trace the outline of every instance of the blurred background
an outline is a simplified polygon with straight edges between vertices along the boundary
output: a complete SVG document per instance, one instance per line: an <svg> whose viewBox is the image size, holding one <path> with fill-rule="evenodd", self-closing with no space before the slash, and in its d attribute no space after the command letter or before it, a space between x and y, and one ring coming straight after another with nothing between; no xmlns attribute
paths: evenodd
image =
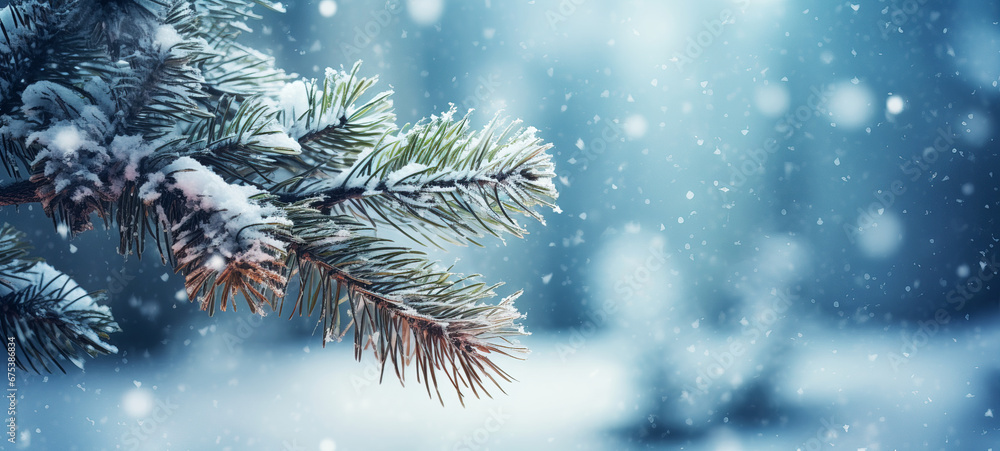
<svg viewBox="0 0 1000 451"><path fill-rule="evenodd" d="M463 407L446 392L444 408L412 380L404 389L390 374L381 384L373 360L353 361L351 343L322 344L312 319L255 318L245 309L209 317L185 299L182 281L152 254L124 261L115 252L117 234L100 229L69 240L36 208L0 209L0 219L27 231L41 255L89 289L105 289L124 332L111 337L121 353L88 361L83 372L18 376L20 448L59 450L470 450L531 449L559 450L820 450L1000 450L1000 281L997 122L1000 74L1000 3L983 0L786 1L782 0L629 1L289 0L286 14L263 12L244 39L301 77L321 77L325 69L364 60L363 75L380 75L379 88L392 89L400 124L445 111L453 104L481 125L498 112L524 120L555 146L561 213L546 212L547 227L532 223L528 237L430 253L443 263L505 283L501 296L525 288L518 307L526 313L528 360L501 362L519 381Z"/></svg>

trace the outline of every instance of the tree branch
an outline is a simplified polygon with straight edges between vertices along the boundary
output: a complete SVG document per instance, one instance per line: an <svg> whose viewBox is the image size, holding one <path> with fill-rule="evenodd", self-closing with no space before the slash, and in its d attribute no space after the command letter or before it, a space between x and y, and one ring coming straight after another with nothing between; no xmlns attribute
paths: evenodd
<svg viewBox="0 0 1000 451"><path fill-rule="evenodd" d="M39 186L38 183L27 180L13 182L0 187L0 206L16 205L42 202L36 190Z"/></svg>
<svg viewBox="0 0 1000 451"><path fill-rule="evenodd" d="M313 143L324 136L339 130L341 131L345 130L348 123L348 118L342 113L338 120L338 123L330 125L322 129L305 134L298 140L301 145L309 145Z"/></svg>
<svg viewBox="0 0 1000 451"><path fill-rule="evenodd" d="M411 195L420 192L410 191L396 191L384 181L381 181L373 188L339 186L306 194L296 193L281 193L277 195L280 202L290 203L323 196L321 200L312 204L312 207L326 212L337 205L349 201L371 196L384 195ZM426 182L416 185L420 191L427 192L456 189L460 186L470 187L475 186L496 186L504 184L512 175L508 173L497 173L488 179L468 180L448 180L442 181L438 180Z"/></svg>
<svg viewBox="0 0 1000 451"><path fill-rule="evenodd" d="M512 381L512 377L496 365L491 358L500 355L516 358L513 354L526 352L525 348L508 338L526 334L513 322L522 317L511 304L521 293L507 297L498 305L476 304L476 300L493 296L492 288L479 284L466 285L467 278L444 280L452 274L422 273L419 268L402 269L395 255L380 263L403 270L394 276L387 266L362 277L330 260L334 254L330 247L296 243L290 247L299 263L289 265L298 268L303 286L320 290L314 293L305 288L291 310L313 312L317 298L324 298L322 312L326 340L341 336L346 332L338 333L340 300L343 288L349 303L354 331L355 356L360 359L364 351L371 347L383 369L389 362L400 381L405 381L405 367L414 363L418 383L423 381L430 397L432 386L443 405L443 399L438 388L439 370L455 389L460 402L464 405L463 387L468 387L478 398L480 392L491 397L485 382L491 382L503 391L500 381ZM338 245L346 249L357 249L357 244L345 243Z"/></svg>

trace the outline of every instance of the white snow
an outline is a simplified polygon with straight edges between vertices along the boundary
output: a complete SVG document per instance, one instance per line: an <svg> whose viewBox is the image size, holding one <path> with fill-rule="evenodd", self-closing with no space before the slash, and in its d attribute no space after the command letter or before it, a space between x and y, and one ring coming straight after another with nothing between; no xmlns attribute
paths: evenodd
<svg viewBox="0 0 1000 451"><path fill-rule="evenodd" d="M278 95L278 100L281 108L285 110L286 116L294 122L304 113L309 110L308 95L307 87L304 81L300 80L296 80L283 86ZM297 124L288 131L292 136L299 137L308 132L305 128Z"/></svg>
<svg viewBox="0 0 1000 451"><path fill-rule="evenodd" d="M174 46L182 42L184 40L173 26L165 24L157 28L154 34L154 45L160 52L167 52Z"/></svg>
<svg viewBox="0 0 1000 451"><path fill-rule="evenodd" d="M426 26L431 25L439 21L444 9L444 0L407 0L407 7L410 18L417 24L421 26Z"/></svg>
<svg viewBox="0 0 1000 451"><path fill-rule="evenodd" d="M250 33L253 31L245 22L239 21L230 21L229 24L233 27L240 30L245 32Z"/></svg>
<svg viewBox="0 0 1000 451"><path fill-rule="evenodd" d="M161 194L158 190L160 186L164 181L166 177L162 172L155 172L148 175L147 180L140 188L138 195L146 205L151 204L160 198Z"/></svg>
<svg viewBox="0 0 1000 451"><path fill-rule="evenodd" d="M405 180L407 184L419 186L426 175L422 175L418 177L413 177L413 175L418 173L427 169L427 166L419 163L410 163L390 174L386 179L386 185L390 188L395 188L400 182Z"/></svg>
<svg viewBox="0 0 1000 451"><path fill-rule="evenodd" d="M110 310L107 306L101 305L73 280L47 263L39 262L23 272L17 274L19 278L7 277L3 278L11 287L0 284L0 296L4 296L12 292L23 290L33 286L39 288L42 295L66 300L55 307L61 312L92 311L110 316ZM89 327L90 320L85 319L74 321L70 323L75 332L85 336L97 343L103 343L111 352L116 353L117 348L105 342ZM74 364L81 366L81 361L73 359Z"/></svg>
<svg viewBox="0 0 1000 451"><path fill-rule="evenodd" d="M102 147L73 123L62 121L47 129L30 134L25 142L29 144L37 143L43 146L32 163L36 164L44 162L43 171L45 176L54 178L54 187L56 191L62 191L74 185L86 184L99 187L103 184L98 174L108 165L110 159Z"/></svg>
<svg viewBox="0 0 1000 451"><path fill-rule="evenodd" d="M648 123L644 116L636 114L628 117L625 121L623 127L626 135L631 139L638 139L644 137L648 129Z"/></svg>
<svg viewBox="0 0 1000 451"><path fill-rule="evenodd" d="M136 180L139 176L138 167L139 162L144 158L153 153L154 147L145 141L141 135L119 135L114 138L110 146L111 155L117 160L127 162L125 166L123 175L125 180L132 181Z"/></svg>
<svg viewBox="0 0 1000 451"><path fill-rule="evenodd" d="M904 110L905 102L901 96L897 95L891 95L886 101L886 108L889 114L896 115L900 114Z"/></svg>
<svg viewBox="0 0 1000 451"><path fill-rule="evenodd" d="M51 140L49 147L64 153L69 153L74 152L80 148L83 144L83 138L75 127L72 126L56 127L53 133L55 135Z"/></svg>
<svg viewBox="0 0 1000 451"><path fill-rule="evenodd" d="M873 222L867 225L863 229L858 236L857 243L865 255L874 258L882 258L887 257L895 253L902 244L904 231L902 223L895 214L885 211L884 213L874 218Z"/></svg>
<svg viewBox="0 0 1000 451"><path fill-rule="evenodd" d="M56 120L63 120L76 119L67 113L83 111L84 107L88 106L85 100L77 93L63 86L47 81L40 81L27 86L21 95L23 113L30 119L38 116L40 112L48 113Z"/></svg>
<svg viewBox="0 0 1000 451"><path fill-rule="evenodd" d="M254 262L266 261L273 258L262 249L266 247L284 248L283 244L272 236L259 230L257 226L263 224L274 224L291 225L290 221L282 215L280 209L270 205L258 203L250 198L263 192L255 187L229 184L216 173L190 157L182 157L165 167L163 172L170 175L174 181L167 184L167 189L180 191L187 200L188 208L210 213L212 219L199 225L204 236L212 238L205 253L218 255L227 259L236 259ZM185 238L174 242L174 250L178 251L188 244ZM155 196L150 193L156 188L143 185L144 198Z"/></svg>
<svg viewBox="0 0 1000 451"><path fill-rule="evenodd" d="M129 391L122 397L122 407L126 413L135 418L139 418L146 417L152 411L154 404L153 396L150 390L146 389L142 389L138 387Z"/></svg>
<svg viewBox="0 0 1000 451"><path fill-rule="evenodd" d="M335 15L337 11L337 3L333 0L320 0L318 7L320 15L324 17L331 17Z"/></svg>
<svg viewBox="0 0 1000 451"><path fill-rule="evenodd" d="M272 149L300 152L301 147L297 140L292 138L281 130L273 130L272 132L254 135L253 139L248 142L248 144L254 144Z"/></svg>
<svg viewBox="0 0 1000 451"><path fill-rule="evenodd" d="M790 106L791 98L787 88L774 82L763 86L757 87L755 91L755 101L757 109L763 114L770 117L777 117L782 115Z"/></svg>
<svg viewBox="0 0 1000 451"><path fill-rule="evenodd" d="M873 111L873 95L868 88L859 83L852 82L839 84L834 91L828 105L830 115L832 120L837 126L852 129L861 127L868 123Z"/></svg>

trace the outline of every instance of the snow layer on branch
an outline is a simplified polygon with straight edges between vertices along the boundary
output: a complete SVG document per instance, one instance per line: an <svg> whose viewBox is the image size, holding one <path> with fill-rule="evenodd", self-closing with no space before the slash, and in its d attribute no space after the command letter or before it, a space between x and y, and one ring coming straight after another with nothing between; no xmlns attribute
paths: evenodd
<svg viewBox="0 0 1000 451"><path fill-rule="evenodd" d="M79 186L101 187L103 183L99 175L110 163L110 159L106 151L87 130L82 129L74 123L63 121L45 130L33 133L27 138L27 144L39 143L43 147L32 164L43 163L43 174L51 179L55 192L62 192L75 186L79 189L89 189ZM80 195L82 191L73 195Z"/></svg>
<svg viewBox="0 0 1000 451"><path fill-rule="evenodd" d="M184 41L182 37L175 28L170 25L165 24L159 26L155 31L153 39L154 47L158 49L161 52L167 52L174 46Z"/></svg>
<svg viewBox="0 0 1000 451"><path fill-rule="evenodd" d="M302 151L299 143L281 130L275 130L275 132L255 135L253 140L251 142L270 149L286 149L298 152Z"/></svg>
<svg viewBox="0 0 1000 451"><path fill-rule="evenodd" d="M287 132L294 137L300 137L306 134L309 130L305 129L304 124L299 124L298 118L310 109L308 98L307 84L301 80L297 80L290 83L286 83L281 89L278 96L279 107L284 110L286 117L291 118L290 124L293 124Z"/></svg>
<svg viewBox="0 0 1000 451"><path fill-rule="evenodd" d="M111 165L111 158L102 144L110 128L109 120L101 109L88 103L80 94L66 87L51 82L44 81L31 84L22 95L23 111L28 118L39 118L46 117L53 120L47 129L32 132L27 136L26 145L38 143L42 147L32 164L42 164L42 174L51 180L54 192L69 194L74 202L81 202L84 197L93 196L95 191L102 191L105 186L101 176ZM23 124L17 132L26 133L30 126Z"/></svg>
<svg viewBox="0 0 1000 451"><path fill-rule="evenodd" d="M111 143L110 148L111 153L115 160L123 165L121 177L124 181L135 181L139 176L139 164L142 159L152 154L155 150L155 146L145 140L139 135L121 135L115 137Z"/></svg>
<svg viewBox="0 0 1000 451"><path fill-rule="evenodd" d="M396 187L401 182L414 185L421 185L423 182L424 175L415 175L423 171L427 170L428 166L418 163L408 163L408 164L388 175L386 179L386 186L391 189Z"/></svg>
<svg viewBox="0 0 1000 451"><path fill-rule="evenodd" d="M161 172L153 172L147 176L147 180L140 188L138 194L140 198L147 205L155 203L161 196L160 189L162 184L166 179L166 175Z"/></svg>
<svg viewBox="0 0 1000 451"><path fill-rule="evenodd" d="M283 249L283 243L258 227L267 224L292 225L278 207L250 199L265 192L254 187L230 184L217 174L192 158L181 157L163 169L163 173L168 174L174 181L166 183L165 189L178 191L186 199L186 206L191 212L181 224L171 224L179 239L174 243L174 252L183 253L185 261L210 255L220 255L228 261L235 260L254 262L270 261L274 258L264 249L271 248ZM154 188L147 183L141 190L147 203L157 199ZM191 240L205 238L207 243L195 253L189 247ZM198 212L206 214L207 219L198 223L191 223L189 219Z"/></svg>
<svg viewBox="0 0 1000 451"><path fill-rule="evenodd" d="M353 103L345 107L343 95L352 88L342 90L341 85L347 83L353 77L350 73L333 69L328 67L325 72L325 79L321 81L311 80L297 80L283 85L277 99L280 107L284 112L289 124L288 133L293 137L301 137L310 132L321 130L329 126L339 124L342 117L348 117L355 113L357 106ZM388 111L373 117L370 121L382 120L391 115ZM308 111L315 107L310 113L308 121L298 120ZM368 81L373 85L378 81L377 77L373 77ZM325 105L320 104L324 96L324 88L327 96ZM314 95L313 104L310 104L310 94ZM381 96L387 93L382 93L377 96Z"/></svg>
<svg viewBox="0 0 1000 451"><path fill-rule="evenodd" d="M88 104L85 98L75 91L59 84L47 81L40 81L27 86L21 96L23 105L22 110L26 117L30 119L39 117L46 114L55 120L67 120L74 119Z"/></svg>
<svg viewBox="0 0 1000 451"><path fill-rule="evenodd" d="M111 314L110 310L106 305L101 305L72 279L46 263L40 262L25 271L17 273L17 277L6 277L5 281L10 284L10 288L0 283L0 298L14 292L19 292L34 287L40 290L38 295L52 299L60 299L64 301L54 304L56 313L63 314L70 312L95 312L110 318ZM101 343L114 353L118 351L116 347L105 342L98 336L90 326L92 322L87 319L66 321L76 332L89 338L96 343Z"/></svg>

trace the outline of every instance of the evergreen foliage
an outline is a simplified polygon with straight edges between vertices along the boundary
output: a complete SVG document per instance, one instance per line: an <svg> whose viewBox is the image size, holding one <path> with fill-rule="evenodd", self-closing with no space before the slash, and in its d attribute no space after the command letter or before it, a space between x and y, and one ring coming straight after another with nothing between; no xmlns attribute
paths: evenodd
<svg viewBox="0 0 1000 451"><path fill-rule="evenodd" d="M357 357L368 348L403 381L407 365L415 366L417 380L437 390L440 374L458 391L486 392L486 384L511 379L491 358L527 352L515 339L524 333L513 303L520 291L496 303L487 303L498 286L440 269L421 252L375 235L380 228L397 229L416 245L477 244L485 236L524 235L521 215L542 221L536 207L555 207L554 167L535 129L495 116L483 130L470 130L469 119L452 110L410 126L397 126L389 91L371 93L378 79L362 77L357 63L348 71L327 70L322 80L296 79L275 67L273 59L237 42L256 5L279 10L281 5L259 0L19 0L0 10L0 157L9 179L0 191L0 205L40 203L46 214L76 234L91 229L94 214L120 231L120 253L141 255L147 243L155 245L164 262L185 276L187 296L208 311L235 309L240 298L252 312L318 316L326 341L337 340L352 329ZM32 349L17 364L44 370L64 359L77 360L80 349L90 354L116 352L105 340L118 328L108 311L66 277L28 258L21 235L7 226L0 233L0 304L3 333L16 336L21 349Z"/></svg>

